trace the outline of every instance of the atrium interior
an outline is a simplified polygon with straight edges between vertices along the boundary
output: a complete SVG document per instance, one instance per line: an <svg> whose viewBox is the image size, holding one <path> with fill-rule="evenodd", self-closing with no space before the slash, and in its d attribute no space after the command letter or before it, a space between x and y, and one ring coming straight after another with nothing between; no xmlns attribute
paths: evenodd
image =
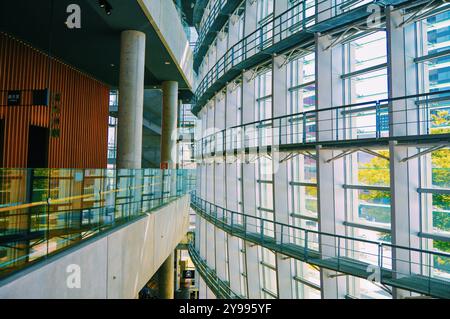
<svg viewBox="0 0 450 319"><path fill-rule="evenodd" d="M443 0L130 0L2 0L0 7L0 298L279 299L385 299L450 298L450 2Z"/></svg>

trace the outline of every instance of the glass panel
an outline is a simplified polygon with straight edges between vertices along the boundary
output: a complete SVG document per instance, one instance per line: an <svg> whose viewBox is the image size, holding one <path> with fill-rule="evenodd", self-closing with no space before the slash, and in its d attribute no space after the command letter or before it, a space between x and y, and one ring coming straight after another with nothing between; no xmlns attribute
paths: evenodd
<svg viewBox="0 0 450 319"><path fill-rule="evenodd" d="M5 244L0 250L0 278L15 270L25 267L30 262L62 250L78 242L103 231L122 224L193 190L195 177L194 170L164 171L165 184L180 187L167 187L167 194L161 194L162 171L146 169L138 170L124 169L118 170L92 169L0 169L0 236L4 236Z"/></svg>

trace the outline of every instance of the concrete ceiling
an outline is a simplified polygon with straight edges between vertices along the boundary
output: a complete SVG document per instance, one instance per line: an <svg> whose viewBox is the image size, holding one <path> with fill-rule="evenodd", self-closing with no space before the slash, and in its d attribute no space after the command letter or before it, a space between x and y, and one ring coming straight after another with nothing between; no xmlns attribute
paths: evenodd
<svg viewBox="0 0 450 319"><path fill-rule="evenodd" d="M179 82L180 91L189 87L183 78L157 34L136 0L107 0L112 6L112 14L108 16L103 8L99 6L97 0L0 0L0 29L65 62L103 82L114 88L118 87L119 79L120 43L120 35L122 30L139 30L147 34L146 56L145 87L151 88L166 80L175 80ZM81 29L68 29L65 23L69 15L66 11L69 4L78 4L81 9Z"/></svg>

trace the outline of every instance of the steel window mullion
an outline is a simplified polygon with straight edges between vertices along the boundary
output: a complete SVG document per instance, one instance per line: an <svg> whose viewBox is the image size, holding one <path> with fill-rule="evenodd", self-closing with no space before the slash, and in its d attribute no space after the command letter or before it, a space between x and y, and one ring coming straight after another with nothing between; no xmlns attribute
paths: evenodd
<svg viewBox="0 0 450 319"><path fill-rule="evenodd" d="M321 288L320 285L318 285L302 278L299 276L297 275L293 277L293 281L294 280L313 289L320 291Z"/></svg>
<svg viewBox="0 0 450 319"><path fill-rule="evenodd" d="M376 226L368 224L351 222L347 221L342 222L345 226L357 228L364 229L372 231L387 233L391 233L391 229L380 226Z"/></svg>
<svg viewBox="0 0 450 319"><path fill-rule="evenodd" d="M416 190L420 193L431 194L435 194L450 195L450 189L440 188L419 188Z"/></svg>
<svg viewBox="0 0 450 319"><path fill-rule="evenodd" d="M345 184L341 186L345 189L364 190L374 190L390 192L390 187L384 186L365 185L364 185Z"/></svg>
<svg viewBox="0 0 450 319"><path fill-rule="evenodd" d="M386 68L387 68L387 63L384 63L380 64L373 66L360 70L343 74L339 77L342 79L346 79L354 77L360 75L376 71Z"/></svg>

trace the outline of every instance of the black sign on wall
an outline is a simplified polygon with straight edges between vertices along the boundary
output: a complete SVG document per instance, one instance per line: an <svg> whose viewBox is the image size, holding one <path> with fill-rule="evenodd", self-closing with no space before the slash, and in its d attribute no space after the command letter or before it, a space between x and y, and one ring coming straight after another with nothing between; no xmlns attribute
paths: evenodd
<svg viewBox="0 0 450 319"><path fill-rule="evenodd" d="M49 104L49 91L48 89L45 89L41 90L33 90L32 95L33 101L32 105L37 106L48 106Z"/></svg>
<svg viewBox="0 0 450 319"><path fill-rule="evenodd" d="M21 91L15 90L13 91L8 91L7 100L7 106L18 106L20 105L21 97Z"/></svg>
<svg viewBox="0 0 450 319"><path fill-rule="evenodd" d="M193 279L195 276L195 271L193 270L184 270L182 274L182 278L187 279Z"/></svg>

